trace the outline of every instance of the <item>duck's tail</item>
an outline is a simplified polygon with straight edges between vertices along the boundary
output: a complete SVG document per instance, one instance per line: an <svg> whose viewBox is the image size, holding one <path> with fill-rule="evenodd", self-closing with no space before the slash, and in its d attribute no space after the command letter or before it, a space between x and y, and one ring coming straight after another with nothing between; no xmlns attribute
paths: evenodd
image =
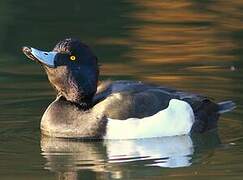
<svg viewBox="0 0 243 180"><path fill-rule="evenodd" d="M225 101L218 103L218 105L219 109L218 107L218 113L220 114L224 114L223 113L231 111L236 108L236 104L232 101Z"/></svg>

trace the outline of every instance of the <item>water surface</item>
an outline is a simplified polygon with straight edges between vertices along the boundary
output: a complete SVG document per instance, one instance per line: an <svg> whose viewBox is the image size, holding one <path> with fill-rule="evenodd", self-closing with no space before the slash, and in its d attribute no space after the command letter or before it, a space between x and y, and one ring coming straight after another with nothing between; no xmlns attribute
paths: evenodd
<svg viewBox="0 0 243 180"><path fill-rule="evenodd" d="M242 120L243 94L243 77L242 73L243 59L243 1L194 1L184 0L176 2L155 0L151 1L141 0L91 0L83 2L74 0L67 1L57 0L45 2L41 1L31 1L1 0L0 5L0 145L0 179L129 179L206 179L242 179L243 173L243 124ZM101 80L110 79L140 80L173 87L206 95L218 101L231 99L237 103L237 109L232 112L223 115L220 119L218 131L198 136L189 136L123 141L89 142L66 141L41 137L39 127L41 117L47 106L55 97L55 93L50 86L44 73L38 65L26 59L20 50L22 46L28 45L45 50L51 49L57 41L67 37L76 37L90 45L98 56L101 67Z"/></svg>

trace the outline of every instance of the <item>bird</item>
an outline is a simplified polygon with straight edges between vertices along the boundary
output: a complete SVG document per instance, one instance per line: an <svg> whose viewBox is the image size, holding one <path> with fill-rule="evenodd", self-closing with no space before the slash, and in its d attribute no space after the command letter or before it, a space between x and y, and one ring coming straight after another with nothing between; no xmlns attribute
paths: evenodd
<svg viewBox="0 0 243 180"><path fill-rule="evenodd" d="M185 134L202 133L216 129L220 114L233 110L236 106L234 102L230 100L217 103L207 97L202 95L153 84L139 81L122 80L110 81L99 81L99 68L98 59L89 46L77 39L73 38L68 38L59 41L51 51L44 51L28 46L22 48L23 53L30 59L40 64L44 69L51 85L53 86L57 93L56 99L50 104L42 116L40 125L41 133L51 137L90 140L119 139L135 139L185 135Z"/></svg>

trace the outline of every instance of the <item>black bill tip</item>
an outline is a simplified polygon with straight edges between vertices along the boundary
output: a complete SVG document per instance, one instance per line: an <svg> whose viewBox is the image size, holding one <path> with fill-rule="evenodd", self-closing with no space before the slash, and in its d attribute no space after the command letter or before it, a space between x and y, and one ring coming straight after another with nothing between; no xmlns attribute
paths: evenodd
<svg viewBox="0 0 243 180"><path fill-rule="evenodd" d="M32 53L32 49L29 47L25 46L23 47L22 48L22 52L30 59L36 61L38 61L36 57L34 57Z"/></svg>

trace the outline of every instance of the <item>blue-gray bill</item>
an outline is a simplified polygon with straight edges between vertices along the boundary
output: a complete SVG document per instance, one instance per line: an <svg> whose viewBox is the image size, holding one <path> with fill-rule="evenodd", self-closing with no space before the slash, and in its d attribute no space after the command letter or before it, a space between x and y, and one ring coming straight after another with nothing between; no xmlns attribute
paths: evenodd
<svg viewBox="0 0 243 180"><path fill-rule="evenodd" d="M37 61L49 67L54 68L55 66L55 57L57 53L58 52L52 52L54 51L47 52L43 51L30 47L23 47L22 50L27 57L35 61Z"/></svg>

